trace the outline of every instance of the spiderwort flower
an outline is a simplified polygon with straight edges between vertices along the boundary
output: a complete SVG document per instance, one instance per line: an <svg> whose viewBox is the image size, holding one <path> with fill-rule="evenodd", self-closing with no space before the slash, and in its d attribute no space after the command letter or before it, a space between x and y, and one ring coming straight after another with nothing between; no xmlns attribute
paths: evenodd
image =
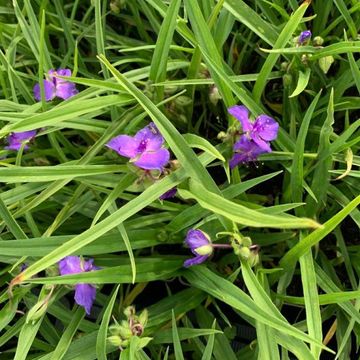
<svg viewBox="0 0 360 360"><path fill-rule="evenodd" d="M65 100L77 94L78 92L74 83L69 82L64 79L58 78L57 75L62 76L71 76L71 69L60 69L56 70L52 69L48 71L48 80L43 80L45 101L49 101L57 97L61 98ZM41 95L40 84L36 84L33 89L35 99L38 101L41 101Z"/></svg>
<svg viewBox="0 0 360 360"><path fill-rule="evenodd" d="M70 274L74 274L96 270L100 269L93 265L93 258L86 261L77 256L67 256L61 260L58 264L59 268L59 272L61 276ZM84 283L80 283L75 285L75 294L74 298L76 303L84 308L87 314L90 314L90 311L96 296L96 289L93 285Z"/></svg>
<svg viewBox="0 0 360 360"><path fill-rule="evenodd" d="M263 153L271 152L271 148L269 142L276 139L278 131L279 125L274 119L267 115L263 114L258 116L254 122L251 122L249 118L249 110L244 106L236 105L228 109L228 112L240 122L243 133L238 141L234 145L234 149L235 153L233 158L230 161L231 169L241 162L247 162L256 160L257 156Z"/></svg>
<svg viewBox="0 0 360 360"><path fill-rule="evenodd" d="M23 143L29 141L33 138L34 138L36 134L36 130L29 130L31 131L18 132L14 132L9 135L7 139L9 145L5 147L5 149L18 151ZM28 145L24 145L24 149L28 149Z"/></svg>
<svg viewBox="0 0 360 360"><path fill-rule="evenodd" d="M207 258L211 255L213 251L213 247L210 239L207 234L200 230L190 229L187 234L185 241L185 243L190 249L195 256L195 257L191 259L187 259L184 263L184 267L188 267L200 264L207 260Z"/></svg>
<svg viewBox="0 0 360 360"><path fill-rule="evenodd" d="M269 141L276 139L278 131L279 126L277 122L272 118L267 115L263 114L256 118L255 122L250 122L249 117L249 110L244 106L240 106L236 105L228 109L229 113L237 119L241 123L242 129L245 134L248 138L256 143L260 148L266 152L271 152Z"/></svg>
<svg viewBox="0 0 360 360"><path fill-rule="evenodd" d="M164 139L152 121L150 124L136 133L134 137L126 135L120 135L114 138L107 143L106 146L116 151L120 155L130 158L130 162L134 163L138 167L147 170L157 170L162 171L163 167L169 162L170 154L168 150L163 147Z"/></svg>
<svg viewBox="0 0 360 360"><path fill-rule="evenodd" d="M310 30L306 30L306 31L301 32L298 38L298 44L302 45L303 44L309 40L311 38L312 34Z"/></svg>

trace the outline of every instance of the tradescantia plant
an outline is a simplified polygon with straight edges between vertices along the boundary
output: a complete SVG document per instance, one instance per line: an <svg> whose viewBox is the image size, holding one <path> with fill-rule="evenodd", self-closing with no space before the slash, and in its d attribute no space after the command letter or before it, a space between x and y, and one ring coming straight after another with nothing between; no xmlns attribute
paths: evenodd
<svg viewBox="0 0 360 360"><path fill-rule="evenodd" d="M359 357L359 193L359 60L359 5L349 0L332 2L180 0L44 1L15 0L0 6L1 43L0 52L0 360L51 359L202 359L355 359Z"/></svg>

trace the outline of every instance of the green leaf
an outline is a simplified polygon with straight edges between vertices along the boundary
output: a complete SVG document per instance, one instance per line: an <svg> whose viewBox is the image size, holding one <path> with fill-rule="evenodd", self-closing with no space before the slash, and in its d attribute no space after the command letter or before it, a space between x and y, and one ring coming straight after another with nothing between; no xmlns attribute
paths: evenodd
<svg viewBox="0 0 360 360"><path fill-rule="evenodd" d="M211 192L194 180L189 180L190 191L179 189L180 196L186 199L193 198L204 208L216 213L224 216L237 223L248 226L257 227L266 227L286 229L287 228L296 228L319 227L319 224L310 219L293 217L288 215L284 216L279 216L269 215L252 210L223 198L218 195Z"/></svg>
<svg viewBox="0 0 360 360"><path fill-rule="evenodd" d="M216 158L220 160L225 162L225 159L219 151L211 144L205 139L204 138L194 134L184 134L183 137L187 143L191 148L197 148L209 153L210 154Z"/></svg>
<svg viewBox="0 0 360 360"><path fill-rule="evenodd" d="M174 348L175 359L178 360L184 360L183 352L182 352L180 340L176 324L176 321L175 316L173 311L172 314L172 332Z"/></svg>
<svg viewBox="0 0 360 360"><path fill-rule="evenodd" d="M255 11L242 0L226 0L224 6L229 12L231 12L238 21L246 26L258 36L266 42L271 45L275 44L278 38L279 34L276 28L266 21Z"/></svg>
<svg viewBox="0 0 360 360"><path fill-rule="evenodd" d="M309 5L309 2L303 2L290 18L279 35L274 45L274 49L283 48L288 42L299 25ZM279 55L275 53L271 53L266 59L264 64L261 69L259 76L254 86L253 90L253 94L256 102L258 103L265 88L268 77L272 70L275 64L279 57Z"/></svg>
<svg viewBox="0 0 360 360"><path fill-rule="evenodd" d="M51 360L61 360L67 352L71 343L72 339L77 331L79 325L83 318L85 314L83 307L77 307L76 311L72 313L72 318L70 324L66 328L55 349L51 355Z"/></svg>
<svg viewBox="0 0 360 360"><path fill-rule="evenodd" d="M182 0L175 0L171 1L166 14L158 35L158 39L152 59L151 64L149 78L153 83L163 81L166 79L166 71L169 51L173 36L177 23L176 21L180 6ZM161 100L163 96L163 88L157 88L158 100Z"/></svg>
<svg viewBox="0 0 360 360"><path fill-rule="evenodd" d="M294 265L300 256L304 255L311 247L315 245L319 242L342 222L347 215L360 204L360 195L354 199L345 207L331 218L319 228L314 231L305 237L298 243L294 246L284 255L280 261L280 267L287 269Z"/></svg>
<svg viewBox="0 0 360 360"><path fill-rule="evenodd" d="M310 77L311 73L311 69L306 67L305 72L299 70L298 76L298 80L297 85L295 89L291 95L288 97L291 98L297 96L305 90L308 84Z"/></svg>
<svg viewBox="0 0 360 360"><path fill-rule="evenodd" d="M242 312L246 315L286 334L293 336L297 339L316 344L324 349L324 346L320 343L294 327L290 325L280 318L275 316L254 303L252 299L239 288L228 281L213 273L209 270L202 266L195 266L184 273L186 279L195 287L197 287L227 304Z"/></svg>
<svg viewBox="0 0 360 360"><path fill-rule="evenodd" d="M96 355L98 360L107 360L106 353L106 342L108 330L109 323L118 292L121 285L117 285L113 292L113 293L109 302L105 310L99 329L97 336L96 345Z"/></svg>

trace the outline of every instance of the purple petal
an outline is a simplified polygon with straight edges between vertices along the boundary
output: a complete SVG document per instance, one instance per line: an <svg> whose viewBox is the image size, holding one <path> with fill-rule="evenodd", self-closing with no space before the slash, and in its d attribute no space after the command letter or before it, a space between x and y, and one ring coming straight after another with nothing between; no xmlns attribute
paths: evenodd
<svg viewBox="0 0 360 360"><path fill-rule="evenodd" d="M142 129L138 131L134 137L139 143L144 142L146 143L146 151L154 151L159 150L162 146L164 142L164 139L156 127L154 123L150 123L149 125Z"/></svg>
<svg viewBox="0 0 360 360"><path fill-rule="evenodd" d="M239 141L234 144L234 148L235 152L232 158L229 162L230 168L234 168L236 166L240 163L244 163L256 160L259 155L265 152L267 152L267 148L265 149L257 144L256 142L249 139L243 135L239 140ZM265 142L260 139L256 139L264 143L269 147L268 143ZM271 147L270 150L271 152Z"/></svg>
<svg viewBox="0 0 360 360"><path fill-rule="evenodd" d="M299 38L298 37L298 42L299 44L303 44L303 43L311 38L312 34L310 30L306 30L306 31L301 32Z"/></svg>
<svg viewBox="0 0 360 360"><path fill-rule="evenodd" d="M75 285L75 294L74 298L76 303L84 308L87 314L90 314L91 308L95 299L96 295L96 288L93 286L89 284L79 284Z"/></svg>
<svg viewBox="0 0 360 360"><path fill-rule="evenodd" d="M19 132L15 132L10 134L7 139L9 145L5 147L5 149L12 150L19 150L23 142L26 141L31 140L36 134L36 130L31 130L29 131ZM27 144L24 148L24 150L28 148Z"/></svg>
<svg viewBox="0 0 360 360"><path fill-rule="evenodd" d="M278 133L279 125L274 119L264 114L257 117L253 127L253 133L256 134L262 139L266 141L271 141L275 139L276 139Z"/></svg>
<svg viewBox="0 0 360 360"><path fill-rule="evenodd" d="M247 154L243 153L235 153L231 159L230 158L229 165L232 170L236 166L241 163L245 163L254 160L252 159L250 160Z"/></svg>
<svg viewBox="0 0 360 360"><path fill-rule="evenodd" d="M71 76L72 74L71 70L70 69L66 69L67 68L63 69L58 69L56 70L56 74L62 76Z"/></svg>
<svg viewBox="0 0 360 360"><path fill-rule="evenodd" d="M208 256L206 255L200 256L200 255L193 258L185 260L183 266L185 267L189 267L191 266L200 264L207 260Z"/></svg>
<svg viewBox="0 0 360 360"><path fill-rule="evenodd" d="M208 237L200 230L198 230L190 229L187 234L185 241L185 243L192 251L199 247L203 246L211 244L210 243L210 241Z"/></svg>
<svg viewBox="0 0 360 360"><path fill-rule="evenodd" d="M76 256L68 256L64 258L58 263L59 268L59 272L61 276L70 274L74 274L83 272L84 270L81 265L81 261L80 257Z"/></svg>
<svg viewBox="0 0 360 360"><path fill-rule="evenodd" d="M134 164L139 167L143 169L150 170L162 170L164 166L168 163L170 158L170 154L168 150L164 148L162 148L158 150L153 152L147 152L147 151L141 154L139 158L135 161L133 161Z"/></svg>
<svg viewBox="0 0 360 360"><path fill-rule="evenodd" d="M55 86L53 82L47 80L43 80L44 87L44 91L45 101L49 101L53 99L54 98L56 94L56 90ZM38 84L36 84L33 89L34 97L37 101L41 101L41 92L40 85Z"/></svg>
<svg viewBox="0 0 360 360"><path fill-rule="evenodd" d="M263 140L258 136L256 134L252 134L251 137L256 144L262 151L263 152L270 152L272 151L269 143Z"/></svg>
<svg viewBox="0 0 360 360"><path fill-rule="evenodd" d="M108 147L114 150L119 154L126 157L131 158L135 158L138 154L138 152L139 142L132 137L125 135L120 135L110 140L106 145Z"/></svg>
<svg viewBox="0 0 360 360"><path fill-rule="evenodd" d="M159 200L163 200L174 197L176 195L177 191L177 189L175 188L173 188L169 190L163 194L159 197Z"/></svg>
<svg viewBox="0 0 360 360"><path fill-rule="evenodd" d="M77 94L78 92L74 83L72 83L65 81L61 79L57 79L56 90L56 96L65 100Z"/></svg>
<svg viewBox="0 0 360 360"><path fill-rule="evenodd" d="M228 107L228 112L233 116L241 123L242 129L244 132L251 131L254 125L250 122L249 117L249 111L245 106L241 106L237 105L229 108Z"/></svg>

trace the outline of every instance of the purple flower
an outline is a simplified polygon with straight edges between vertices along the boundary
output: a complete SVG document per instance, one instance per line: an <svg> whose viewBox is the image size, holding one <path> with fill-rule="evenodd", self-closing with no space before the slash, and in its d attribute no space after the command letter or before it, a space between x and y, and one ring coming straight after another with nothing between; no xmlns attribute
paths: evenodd
<svg viewBox="0 0 360 360"><path fill-rule="evenodd" d="M240 106L236 105L228 109L228 112L233 116L241 123L242 129L245 134L248 138L254 142L265 152L271 152L271 148L268 142L276 139L278 131L279 126L277 122L272 118L264 114L261 115L256 118L255 122L250 122L249 117L249 110L244 106Z"/></svg>
<svg viewBox="0 0 360 360"><path fill-rule="evenodd" d="M195 257L191 259L187 259L184 263L184 267L188 267L199 264L205 261L211 255L213 251L213 247L210 238L203 231L199 230L190 229L187 234L185 241L185 243L190 249L195 256Z"/></svg>
<svg viewBox="0 0 360 360"><path fill-rule="evenodd" d="M77 256L67 256L61 260L58 264L59 268L59 272L61 276L70 274L74 274L96 270L100 269L93 265L93 259L86 261ZM76 303L84 308L87 314L90 314L90 311L96 296L96 288L90 284L80 283L75 285L75 294L74 298Z"/></svg>
<svg viewBox="0 0 360 360"><path fill-rule="evenodd" d="M159 197L159 200L163 200L174 197L176 195L177 191L176 187L174 188L173 188L169 190L163 194Z"/></svg>
<svg viewBox="0 0 360 360"><path fill-rule="evenodd" d="M106 146L114 150L122 156L130 158L130 161L140 168L147 170L157 170L162 171L163 167L169 162L170 154L168 150L163 147L164 139L152 121L150 124L136 133L134 137L126 135L120 135L114 138L107 143Z"/></svg>
<svg viewBox="0 0 360 360"><path fill-rule="evenodd" d="M55 98L56 96L65 100L77 94L78 92L74 83L69 82L63 79L57 77L57 75L64 76L71 76L71 69L62 69L54 70L52 69L48 71L48 80L43 80L44 88L44 92L45 100L49 101ZM41 99L41 94L40 85L36 84L33 89L35 100L40 101Z"/></svg>
<svg viewBox="0 0 360 360"><path fill-rule="evenodd" d="M240 163L244 163L256 160L259 155L265 153L266 151L260 147L253 141L247 138L247 137L243 135L239 138L241 139L235 143L233 148L234 150L234 154L232 158L229 163L231 170Z"/></svg>
<svg viewBox="0 0 360 360"><path fill-rule="evenodd" d="M19 150L22 144L23 143L29 141L33 138L34 138L36 134L36 130L29 130L31 131L18 132L14 132L9 135L7 139L9 145L5 147L5 149L12 150ZM25 145L24 149L28 149L28 145Z"/></svg>
<svg viewBox="0 0 360 360"><path fill-rule="evenodd" d="M298 44L302 45L303 44L311 38L312 34L310 30L306 30L306 31L301 32L298 39Z"/></svg>

